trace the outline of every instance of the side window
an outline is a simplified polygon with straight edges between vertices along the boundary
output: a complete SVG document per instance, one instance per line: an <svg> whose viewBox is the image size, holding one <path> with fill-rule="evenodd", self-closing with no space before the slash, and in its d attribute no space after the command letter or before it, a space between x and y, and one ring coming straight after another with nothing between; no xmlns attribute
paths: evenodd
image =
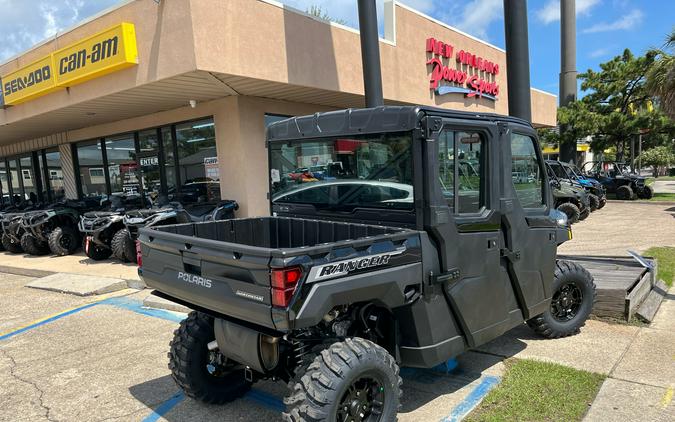
<svg viewBox="0 0 675 422"><path fill-rule="evenodd" d="M439 138L439 181L444 196L451 210L458 213L478 213L485 204L484 195L484 174L485 170L481 153L484 149L484 139L479 132L464 132L444 131Z"/></svg>
<svg viewBox="0 0 675 422"><path fill-rule="evenodd" d="M543 195L542 183L543 179L541 172L541 163L536 153L536 145L534 139L528 136L512 133L511 139L512 161L512 179L517 196L523 208L541 208L546 204Z"/></svg>

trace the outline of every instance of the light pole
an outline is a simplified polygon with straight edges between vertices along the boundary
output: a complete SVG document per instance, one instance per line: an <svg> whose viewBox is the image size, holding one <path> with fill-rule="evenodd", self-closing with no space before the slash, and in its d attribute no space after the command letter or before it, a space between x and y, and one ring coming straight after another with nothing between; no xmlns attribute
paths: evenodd
<svg viewBox="0 0 675 422"><path fill-rule="evenodd" d="M359 27L360 33L365 99L366 107L375 107L383 105L383 94L382 87L378 29L377 21L376 6L375 0L358 0Z"/></svg>
<svg viewBox="0 0 675 422"><path fill-rule="evenodd" d="M576 31L575 0L560 0L561 24L561 69L559 83L559 106L562 107L577 100L577 81L576 58ZM576 139L572 139L560 143L560 160L564 162L571 162L576 163ZM560 131L562 136L567 130L565 126L561 126Z"/></svg>
<svg viewBox="0 0 675 422"><path fill-rule="evenodd" d="M508 101L509 115L531 121L530 75L529 70L529 55L527 13L527 0L504 0L505 37L507 72Z"/></svg>

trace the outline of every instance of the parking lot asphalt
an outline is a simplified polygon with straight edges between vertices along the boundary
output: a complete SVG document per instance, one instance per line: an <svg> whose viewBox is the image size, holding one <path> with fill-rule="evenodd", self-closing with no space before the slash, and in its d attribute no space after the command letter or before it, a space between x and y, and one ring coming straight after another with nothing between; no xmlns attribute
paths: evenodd
<svg viewBox="0 0 675 422"><path fill-rule="evenodd" d="M33 278L0 273L0 305L5 311L0 327L0 421L109 421L242 421L279 420L286 388L281 382L261 381L243 398L223 406L205 405L185 397L174 383L167 367L168 344L174 330L186 314L143 307L143 300L149 292L129 289L102 296L80 297L25 287ZM512 357L549 361L609 376L587 416L588 420L635 420L634 416L644 414L667 420L673 415L672 392L675 385L675 338L673 321L675 296L670 293L651 328L621 325L590 320L578 335L564 339L542 340L523 325L474 351L459 356L454 371L402 368L403 398L399 421L457 421L470 412L490 390L500 382L504 369L503 360ZM643 396L650 398L640 401L632 400Z"/></svg>
<svg viewBox="0 0 675 422"><path fill-rule="evenodd" d="M652 246L675 246L675 204L666 204L632 201L609 201L605 207L592 213L587 219L572 226L573 239L562 244L558 249L559 254L572 255L599 256L628 256L626 250L633 250L641 253Z"/></svg>
<svg viewBox="0 0 675 422"><path fill-rule="evenodd" d="M100 421L107 420L130 421L240 421L279 420L286 388L282 382L260 381L244 398L223 406L204 405L185 397L172 380L167 365L167 354L173 331L185 314L141 307L147 291L126 290L100 297L79 297L23 287L33 278L0 273L0 307L11 312L2 318L0 328L0 421ZM458 420L472 409L487 392L499 382L503 369L500 357L479 353L468 353L458 358L458 366L451 374L436 370L401 369L404 380L403 406L399 417L400 421L441 420Z"/></svg>

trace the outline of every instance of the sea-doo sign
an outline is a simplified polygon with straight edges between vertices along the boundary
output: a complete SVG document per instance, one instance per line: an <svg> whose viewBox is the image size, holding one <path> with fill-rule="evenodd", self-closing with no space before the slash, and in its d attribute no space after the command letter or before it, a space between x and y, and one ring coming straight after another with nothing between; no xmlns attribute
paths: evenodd
<svg viewBox="0 0 675 422"><path fill-rule="evenodd" d="M129 23L121 23L113 27L60 49L11 73L2 76L2 82L1 87L5 105L16 105L50 93L59 90L138 64L138 56L134 24Z"/></svg>
<svg viewBox="0 0 675 422"><path fill-rule="evenodd" d="M496 100L499 93L499 86L496 82L496 77L501 70L498 64L464 50L456 51L453 45L429 37L426 42L426 50L431 56L426 63L431 69L429 88L435 91L437 95L452 93L463 93L467 97L476 97Z"/></svg>

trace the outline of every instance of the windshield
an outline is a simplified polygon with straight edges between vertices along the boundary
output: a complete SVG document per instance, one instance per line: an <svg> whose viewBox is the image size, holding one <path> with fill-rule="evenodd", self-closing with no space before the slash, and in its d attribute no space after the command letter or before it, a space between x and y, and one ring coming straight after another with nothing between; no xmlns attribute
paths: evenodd
<svg viewBox="0 0 675 422"><path fill-rule="evenodd" d="M408 210L413 209L412 152L412 137L410 133L388 133L381 134L315 139L315 140L272 143L270 147L271 158L270 170L272 203L308 204L323 210L348 211L358 207L370 207L403 209Z"/></svg>
<svg viewBox="0 0 675 422"><path fill-rule="evenodd" d="M568 179L568 176L563 167L563 166L557 163L551 163L550 166L553 172L557 178L564 179Z"/></svg>

